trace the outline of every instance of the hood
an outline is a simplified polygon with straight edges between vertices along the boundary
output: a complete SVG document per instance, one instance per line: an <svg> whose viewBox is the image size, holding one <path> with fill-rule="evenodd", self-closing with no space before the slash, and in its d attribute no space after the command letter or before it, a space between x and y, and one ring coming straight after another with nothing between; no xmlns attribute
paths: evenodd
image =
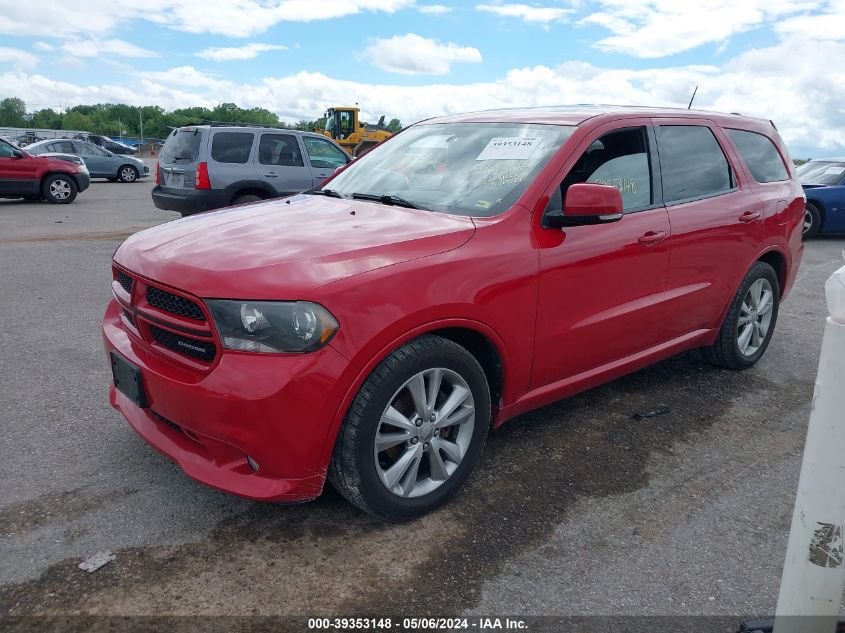
<svg viewBox="0 0 845 633"><path fill-rule="evenodd" d="M375 269L452 250L468 241L475 229L470 218L372 203L301 194L288 199L267 201L184 218L139 232L127 239L116 251L114 258L118 264L137 274L205 298L280 299L310 298L304 293L326 284Z"/></svg>

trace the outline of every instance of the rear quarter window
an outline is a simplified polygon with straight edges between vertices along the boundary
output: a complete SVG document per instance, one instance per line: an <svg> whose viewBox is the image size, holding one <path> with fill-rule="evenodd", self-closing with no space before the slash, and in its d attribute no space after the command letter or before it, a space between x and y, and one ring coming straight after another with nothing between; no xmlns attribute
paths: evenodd
<svg viewBox="0 0 845 633"><path fill-rule="evenodd" d="M743 160L755 180L760 183L764 183L788 180L789 176L782 159L773 142L767 137L761 134L744 130L726 129L727 134L738 150Z"/></svg>
<svg viewBox="0 0 845 633"><path fill-rule="evenodd" d="M213 135L212 142L211 155L214 161L221 163L236 163L240 164L247 163L249 159L254 139L254 134L246 132L218 132Z"/></svg>
<svg viewBox="0 0 845 633"><path fill-rule="evenodd" d="M159 160L165 163L195 163L198 157L203 134L201 130L188 128L190 129L177 129L168 137L160 153Z"/></svg>

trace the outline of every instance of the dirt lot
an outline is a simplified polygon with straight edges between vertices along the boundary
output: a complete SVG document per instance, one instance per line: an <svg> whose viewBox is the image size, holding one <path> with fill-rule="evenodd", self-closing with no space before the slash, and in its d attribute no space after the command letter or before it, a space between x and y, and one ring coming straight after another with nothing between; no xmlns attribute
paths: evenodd
<svg viewBox="0 0 845 633"><path fill-rule="evenodd" d="M771 613L774 609L825 313L822 282L841 262L841 239L817 239L808 244L796 287L783 307L771 348L757 368L741 373L718 370L687 354L517 419L491 435L480 468L460 494L443 510L411 524L386 526L351 508L330 487L316 502L288 507L245 501L202 487L148 447L105 402L110 376L100 340L99 323L109 295L109 258L122 238L139 229L174 219L177 214L155 210L150 200L150 181L128 185L97 181L69 207L0 200L0 434L0 615L53 614L430 614L682 614L723 615ZM118 558L91 575L77 569L80 559L110 549ZM662 408L666 414L637 420L634 414Z"/></svg>

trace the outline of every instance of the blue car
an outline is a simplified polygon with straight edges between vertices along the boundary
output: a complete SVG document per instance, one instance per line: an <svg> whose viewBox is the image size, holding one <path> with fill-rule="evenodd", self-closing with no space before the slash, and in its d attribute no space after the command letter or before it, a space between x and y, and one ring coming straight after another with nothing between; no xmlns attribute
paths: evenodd
<svg viewBox="0 0 845 633"><path fill-rule="evenodd" d="M798 168L798 175L807 199L803 234L805 238L820 233L845 232L845 158L811 160Z"/></svg>

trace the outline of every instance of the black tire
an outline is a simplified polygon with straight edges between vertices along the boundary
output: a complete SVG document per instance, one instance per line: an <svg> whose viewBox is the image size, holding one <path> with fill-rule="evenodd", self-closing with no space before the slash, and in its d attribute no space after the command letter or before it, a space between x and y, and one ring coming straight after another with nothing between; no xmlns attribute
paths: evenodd
<svg viewBox="0 0 845 633"><path fill-rule="evenodd" d="M262 196L256 194L248 193L236 196L232 201L231 205L238 205L265 200Z"/></svg>
<svg viewBox="0 0 845 633"><path fill-rule="evenodd" d="M117 179L123 183L131 183L136 182L139 178L139 172L137 168L131 165L126 164L121 166L118 170L118 174Z"/></svg>
<svg viewBox="0 0 845 633"><path fill-rule="evenodd" d="M780 297L780 290L777 274L768 263L757 261L743 280L729 308L715 343L711 346L702 350L705 359L713 364L730 369L741 370L753 366L765 353L776 326ZM759 347L751 354L742 353L738 339L742 307L752 285L760 279L765 279L769 284L772 294L771 321Z"/></svg>
<svg viewBox="0 0 845 633"><path fill-rule="evenodd" d="M481 455L490 423L490 391L483 369L473 355L464 348L450 340L434 335L424 335L396 349L376 367L361 387L349 410L338 434L329 467L329 480L344 497L360 509L381 519L391 521L409 520L430 512L443 504L465 482ZM417 497L401 497L388 490L377 474L374 453L374 443L383 412L405 382L420 371L440 367L456 372L468 384L475 406L475 418L470 441L466 452L456 469L445 481L432 491Z"/></svg>
<svg viewBox="0 0 845 633"><path fill-rule="evenodd" d="M807 202L805 208L804 228L801 236L805 239L813 236L817 234L821 228L822 220L821 212L815 204L811 202Z"/></svg>
<svg viewBox="0 0 845 633"><path fill-rule="evenodd" d="M54 174L47 177L42 184L42 197L52 204L69 204L76 198L78 191L75 181L69 176L62 174Z"/></svg>

